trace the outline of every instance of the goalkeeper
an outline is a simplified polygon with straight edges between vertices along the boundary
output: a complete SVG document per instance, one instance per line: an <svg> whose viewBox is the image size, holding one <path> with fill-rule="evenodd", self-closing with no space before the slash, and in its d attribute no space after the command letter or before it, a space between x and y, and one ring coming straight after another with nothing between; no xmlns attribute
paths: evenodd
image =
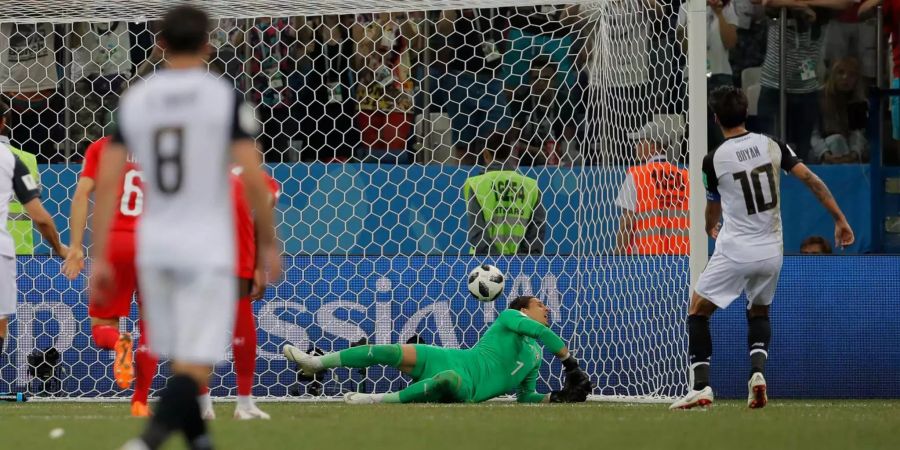
<svg viewBox="0 0 900 450"><path fill-rule="evenodd" d="M561 338L548 328L548 308L538 298L524 295L515 299L472 349L448 349L426 345L402 345L398 344L362 346L320 356L311 356L291 345L286 345L282 351L288 360L296 362L304 374L311 375L322 370L337 367L363 368L378 364L394 367L411 376L416 382L396 393L378 394L349 393L345 395L345 402L353 404L444 402L482 402L515 390L519 403L570 402L584 402L593 387L588 377L568 350ZM565 369L566 377L564 389L546 395L534 392L542 357L542 351L535 341L540 341L546 348L560 358Z"/></svg>

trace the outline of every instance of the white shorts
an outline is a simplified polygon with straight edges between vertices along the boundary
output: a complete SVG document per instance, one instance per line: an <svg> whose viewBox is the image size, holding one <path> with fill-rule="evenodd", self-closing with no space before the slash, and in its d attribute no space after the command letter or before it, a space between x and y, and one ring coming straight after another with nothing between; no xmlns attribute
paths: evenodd
<svg viewBox="0 0 900 450"><path fill-rule="evenodd" d="M143 315L146 326L147 340L150 350L159 356L182 362L213 365L224 359L234 324L238 290L237 279L231 271L223 269L200 269L194 270L148 267L139 267Z"/></svg>
<svg viewBox="0 0 900 450"><path fill-rule="evenodd" d="M773 300L783 260L782 255L754 262L737 262L715 252L700 276L695 289L696 293L722 309L726 308L745 291L749 300L748 308L752 305L770 305Z"/></svg>
<svg viewBox="0 0 900 450"><path fill-rule="evenodd" d="M0 256L0 318L4 318L16 313L17 297L16 274L16 259L4 256Z"/></svg>

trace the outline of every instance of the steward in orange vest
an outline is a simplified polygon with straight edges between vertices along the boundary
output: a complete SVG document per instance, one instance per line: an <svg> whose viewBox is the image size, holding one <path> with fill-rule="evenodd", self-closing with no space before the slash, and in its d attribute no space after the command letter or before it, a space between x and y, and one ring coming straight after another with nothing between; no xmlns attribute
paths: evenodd
<svg viewBox="0 0 900 450"><path fill-rule="evenodd" d="M660 143L650 140L652 136L639 136L636 146L638 158L646 163L629 168L615 203L623 210L616 242L616 252L622 254L659 255L688 255L690 250L689 239L689 219L688 200L689 196L688 171L667 161Z"/></svg>

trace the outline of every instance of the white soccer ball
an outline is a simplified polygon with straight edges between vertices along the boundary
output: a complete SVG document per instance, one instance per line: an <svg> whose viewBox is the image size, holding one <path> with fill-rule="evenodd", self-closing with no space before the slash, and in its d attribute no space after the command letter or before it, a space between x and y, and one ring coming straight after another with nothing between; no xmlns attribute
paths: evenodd
<svg viewBox="0 0 900 450"><path fill-rule="evenodd" d="M471 294L478 300L484 302L490 302L496 300L503 291L505 284L505 279L504 275L497 267L487 264L483 264L470 272L468 283L468 287Z"/></svg>

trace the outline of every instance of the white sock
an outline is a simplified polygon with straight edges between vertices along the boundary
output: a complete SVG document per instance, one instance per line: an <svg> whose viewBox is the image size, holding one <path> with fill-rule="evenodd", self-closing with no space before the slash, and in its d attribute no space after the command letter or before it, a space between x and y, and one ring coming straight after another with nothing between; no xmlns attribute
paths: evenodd
<svg viewBox="0 0 900 450"><path fill-rule="evenodd" d="M251 408L255 405L252 399L252 396L238 396L237 399L237 407L240 408Z"/></svg>
<svg viewBox="0 0 900 450"><path fill-rule="evenodd" d="M207 394L202 394L197 397L197 400L199 404L201 412L202 413L209 410L212 410L213 408L211 397L209 393L205 393Z"/></svg>

